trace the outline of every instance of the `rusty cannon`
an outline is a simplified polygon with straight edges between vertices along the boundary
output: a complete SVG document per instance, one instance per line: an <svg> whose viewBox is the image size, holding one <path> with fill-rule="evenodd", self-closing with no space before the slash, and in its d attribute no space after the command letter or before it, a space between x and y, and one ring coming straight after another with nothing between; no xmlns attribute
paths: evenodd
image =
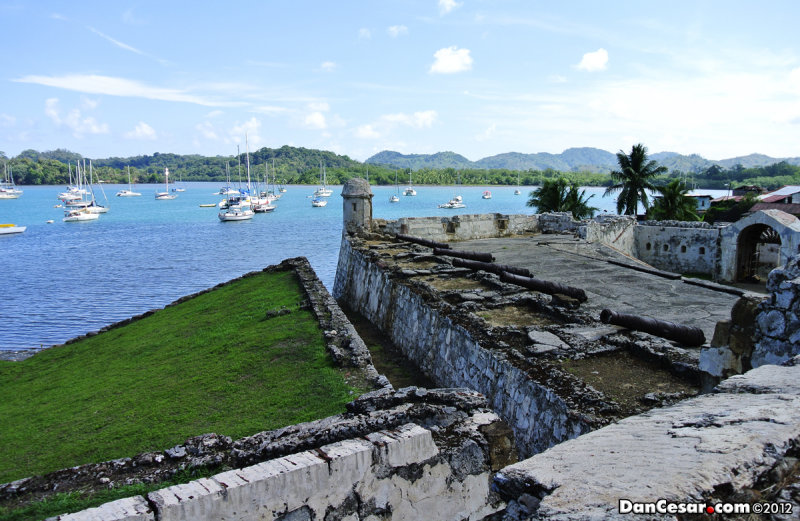
<svg viewBox="0 0 800 521"><path fill-rule="evenodd" d="M453 266L458 267L463 267L475 270L482 270L500 275L503 271L527 277L532 277L533 275L528 269L514 266L477 261L458 258L453 258Z"/></svg>
<svg viewBox="0 0 800 521"><path fill-rule="evenodd" d="M543 280L514 274L507 272L502 272L500 275L501 281L521 286L533 290L552 295L555 294L561 294L575 299L584 303L587 299L586 293L583 289L565 285L556 282Z"/></svg>
<svg viewBox="0 0 800 521"><path fill-rule="evenodd" d="M705 344L705 337L703 331L697 327L687 326L653 318L629 314L615 312L608 309L602 309L600 316L600 320L604 323L616 325L635 330L640 331L678 342L689 347L697 347Z"/></svg>
<svg viewBox="0 0 800 521"><path fill-rule="evenodd" d="M431 248L450 249L450 245L444 243L438 242L431 240L413 236L404 234L396 234L395 237L399 240L410 242Z"/></svg>
<svg viewBox="0 0 800 521"><path fill-rule="evenodd" d="M494 257L489 253L485 253L472 251L468 251L434 248L433 253L435 255L441 255L455 257L463 259L485 262L489 263L494 261Z"/></svg>

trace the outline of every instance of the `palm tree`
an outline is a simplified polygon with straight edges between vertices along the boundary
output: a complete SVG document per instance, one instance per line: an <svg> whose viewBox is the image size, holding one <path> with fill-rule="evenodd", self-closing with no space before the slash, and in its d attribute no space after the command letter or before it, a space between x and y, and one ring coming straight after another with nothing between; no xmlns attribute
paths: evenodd
<svg viewBox="0 0 800 521"><path fill-rule="evenodd" d="M696 212L696 203L692 198L687 196L689 189L685 183L679 179L675 179L664 186L660 186L655 189L662 195L654 200L654 204L648 212L648 217L653 219L662 220L697 221L699 217Z"/></svg>
<svg viewBox="0 0 800 521"><path fill-rule="evenodd" d="M611 195L619 191L620 193L617 199L617 214L635 215L640 201L646 211L648 204L647 190L656 190L650 180L659 174L667 172L667 167L657 165L656 161L648 160L647 149L642 143L633 146L630 154L625 154L621 149L616 155L621 170L611 172L610 176L616 183L606 189L605 195Z"/></svg>
<svg viewBox="0 0 800 521"><path fill-rule="evenodd" d="M579 190L577 183L569 183L563 178L557 179L546 179L540 187L530 193L526 205L530 207L536 207L539 213L556 212L571 212L576 219L582 219L588 217L592 217L597 208L588 206L588 202L593 196L585 197L585 190Z"/></svg>

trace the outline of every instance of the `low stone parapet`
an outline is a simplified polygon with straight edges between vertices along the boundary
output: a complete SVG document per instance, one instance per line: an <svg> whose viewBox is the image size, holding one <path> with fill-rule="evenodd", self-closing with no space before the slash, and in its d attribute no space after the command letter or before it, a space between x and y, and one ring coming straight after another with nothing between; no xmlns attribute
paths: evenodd
<svg viewBox="0 0 800 521"><path fill-rule="evenodd" d="M751 489L775 490L769 485L785 478L785 459L794 456L800 435L797 411L800 404L800 367L766 366L726 380L713 393L632 417L559 445L503 470L495 479L494 486L511 503L505 519L567 520L608 519L631 519L630 515L620 512L621 500L641 504L659 501L712 505L717 503L770 498ZM674 515L664 513L647 519L677 519Z"/></svg>

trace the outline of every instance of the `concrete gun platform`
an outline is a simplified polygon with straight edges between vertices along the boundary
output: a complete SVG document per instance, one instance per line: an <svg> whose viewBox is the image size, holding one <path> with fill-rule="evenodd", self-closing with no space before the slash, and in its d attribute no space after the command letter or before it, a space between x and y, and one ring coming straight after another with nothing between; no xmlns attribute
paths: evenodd
<svg viewBox="0 0 800 521"><path fill-rule="evenodd" d="M481 239L451 243L454 249L493 253L497 263L528 268L538 278L581 288L586 291L588 299L580 308L598 317L601 310L607 308L620 312L642 315L701 328L708 342L712 339L716 322L730 318L731 308L739 297L733 294L687 283L680 279L673 279L608 262L612 261L658 271L646 264L600 244L586 242L569 235L545 234L525 237Z"/></svg>

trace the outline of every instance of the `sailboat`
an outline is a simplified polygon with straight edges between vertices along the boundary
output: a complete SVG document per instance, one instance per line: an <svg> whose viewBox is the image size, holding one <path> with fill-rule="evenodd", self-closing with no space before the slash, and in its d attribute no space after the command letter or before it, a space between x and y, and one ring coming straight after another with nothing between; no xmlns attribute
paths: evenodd
<svg viewBox="0 0 800 521"><path fill-rule="evenodd" d="M325 166L320 162L321 169L320 178L321 183L321 187L314 191L314 196L319 197L328 197L332 195L332 190L327 188L326 183L327 180Z"/></svg>
<svg viewBox="0 0 800 521"><path fill-rule="evenodd" d="M129 182L129 188L120 190L116 194L117 197L130 197L141 196L141 193L135 192L132 189L130 172L130 168L128 165L127 170Z"/></svg>
<svg viewBox="0 0 800 521"><path fill-rule="evenodd" d="M218 217L222 222L233 221L240 221L252 219L255 213L252 208L250 167L249 158L249 145L246 133L246 142L247 190L239 190L239 194L228 196L227 201L226 208L218 213ZM237 157L239 156L237 146Z"/></svg>
<svg viewBox="0 0 800 521"><path fill-rule="evenodd" d="M107 208L100 206L95 203L94 194L90 184L86 178L85 159L82 173L79 162L76 169L77 181L77 193L81 194L80 199L74 199L65 201L65 210L63 222L79 222L97 220L100 213L107 211ZM91 193L91 199L86 199L87 192L83 187L85 181L88 186Z"/></svg>
<svg viewBox="0 0 800 521"><path fill-rule="evenodd" d="M392 204L393 203L399 202L399 198L397 194L393 194L390 198L389 200ZM396 170L395 175L396 192L399 193L399 186L397 178L397 172Z"/></svg>
<svg viewBox="0 0 800 521"><path fill-rule="evenodd" d="M520 187L520 175L518 171L518 177L517 188L514 192L514 195L519 195L521 194Z"/></svg>
<svg viewBox="0 0 800 521"><path fill-rule="evenodd" d="M22 195L23 191L17 189L13 180L13 168L10 174L7 162L5 165L5 177L4 181L0 182L0 199L17 199Z"/></svg>
<svg viewBox="0 0 800 521"><path fill-rule="evenodd" d="M182 174L183 173L179 174L179 179L178 184L171 190L174 192L185 192L185 189L182 184Z"/></svg>
<svg viewBox="0 0 800 521"><path fill-rule="evenodd" d="M169 188L168 182L169 174L168 167L165 167L165 188L163 192L155 192L155 200L171 200L177 198L177 194L171 194Z"/></svg>
<svg viewBox="0 0 800 521"><path fill-rule="evenodd" d="M454 197L446 203L438 205L439 208L452 209L457 209L466 207L461 196L459 195L454 195ZM458 175L456 186L460 183L460 172Z"/></svg>
<svg viewBox="0 0 800 521"><path fill-rule="evenodd" d="M403 195L406 196L416 196L417 194L415 190L412 186L412 175L410 171L409 174L409 186L404 190Z"/></svg>

